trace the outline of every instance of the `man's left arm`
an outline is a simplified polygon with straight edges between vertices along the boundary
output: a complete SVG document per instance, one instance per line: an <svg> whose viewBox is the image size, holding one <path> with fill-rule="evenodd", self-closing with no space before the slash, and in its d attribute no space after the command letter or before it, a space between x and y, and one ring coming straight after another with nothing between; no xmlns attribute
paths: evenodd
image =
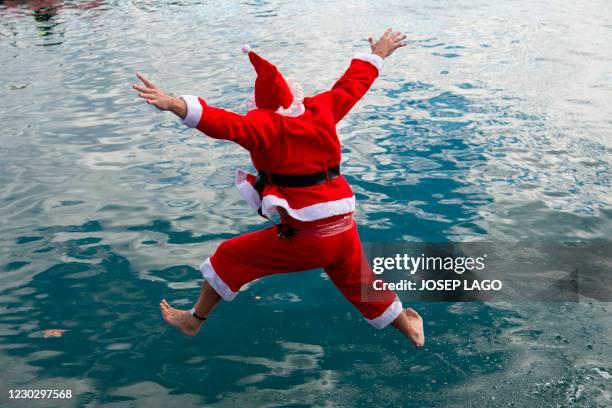
<svg viewBox="0 0 612 408"><path fill-rule="evenodd" d="M405 46L406 35L399 32L393 32L390 28L377 40L369 39L372 52L368 53L358 54L352 59L351 64L347 70L343 75L333 86L330 90L317 95L314 98L324 102L333 112L336 122L340 121L365 94L369 89L374 81L379 75L382 69L383 59L389 56L398 48Z"/></svg>

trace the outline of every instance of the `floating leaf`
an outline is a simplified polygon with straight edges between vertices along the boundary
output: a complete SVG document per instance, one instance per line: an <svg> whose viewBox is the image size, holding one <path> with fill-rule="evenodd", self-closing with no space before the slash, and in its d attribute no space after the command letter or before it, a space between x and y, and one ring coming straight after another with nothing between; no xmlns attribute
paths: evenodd
<svg viewBox="0 0 612 408"><path fill-rule="evenodd" d="M61 337L66 330L60 329L47 329L43 331L44 338L57 337Z"/></svg>

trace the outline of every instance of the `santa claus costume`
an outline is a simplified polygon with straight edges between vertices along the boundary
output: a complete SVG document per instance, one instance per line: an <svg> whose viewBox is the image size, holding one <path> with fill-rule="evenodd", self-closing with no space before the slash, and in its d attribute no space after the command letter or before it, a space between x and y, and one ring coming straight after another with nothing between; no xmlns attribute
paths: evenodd
<svg viewBox="0 0 612 408"><path fill-rule="evenodd" d="M239 169L236 174L236 186L242 196L253 209L266 217L279 212L281 224L233 238L221 243L214 254L203 262L200 269L207 282L226 301L232 301L244 284L267 275L323 268L340 291L375 328L383 328L395 320L403 311L401 303L393 291L373 289L374 276L365 257L352 213L355 209L355 197L348 183L340 173L341 147L335 126L368 90L379 74L382 66L382 58L374 54L359 54L353 58L348 69L330 90L311 97L304 97L300 85L284 78L276 67L245 46L244 50L256 71L254 102L246 115L240 115L208 104L202 97L181 95L187 106L187 114L182 121L185 125L196 128L212 138L230 140L248 150L258 174L254 175Z"/></svg>

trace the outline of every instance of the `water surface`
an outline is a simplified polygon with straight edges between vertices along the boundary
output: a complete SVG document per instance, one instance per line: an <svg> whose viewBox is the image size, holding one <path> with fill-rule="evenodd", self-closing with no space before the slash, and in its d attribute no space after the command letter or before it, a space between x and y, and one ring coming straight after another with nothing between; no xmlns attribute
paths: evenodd
<svg viewBox="0 0 612 408"><path fill-rule="evenodd" d="M366 38L390 26L407 31L411 44L385 62L384 74L338 129L344 145L343 168L357 195L359 228L364 241L582 240L611 237L610 166L612 99L612 5L606 1L400 2L272 2L121 1L0 1L0 229L0 401L17 406L36 406L36 402L8 402L8 388L64 388L76 395L66 406L308 406L610 406L611 344L610 304L587 299L577 303L438 303L413 305L425 317L428 342L425 350L416 352L393 330L377 331L369 327L319 271L273 277L254 283L231 304L221 304L197 338L188 340L161 323L157 304L163 296L176 305L190 307L202 282L197 267L223 239L265 226L240 199L231 180L236 167L248 165L248 153L229 143L209 139L137 100L130 87L140 70L169 92L201 95L214 104L243 113L253 89L254 72L239 48L246 42L303 84L307 95L327 89L341 75L353 54L368 50ZM44 329L66 329L60 338L44 338Z"/></svg>

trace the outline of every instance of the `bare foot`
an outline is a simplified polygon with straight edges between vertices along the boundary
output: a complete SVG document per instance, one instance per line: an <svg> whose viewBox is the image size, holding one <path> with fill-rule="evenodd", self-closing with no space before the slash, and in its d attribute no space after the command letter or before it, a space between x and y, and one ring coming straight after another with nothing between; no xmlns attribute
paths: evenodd
<svg viewBox="0 0 612 408"><path fill-rule="evenodd" d="M400 332L410 339L411 342L417 347L423 347L425 339L424 336L423 321L420 315L412 308L406 308L392 323Z"/></svg>
<svg viewBox="0 0 612 408"><path fill-rule="evenodd" d="M421 317L414 309L410 308L406 308L404 311L408 319L408 325L410 330L406 334L416 347L422 347L425 341L424 332L423 321Z"/></svg>
<svg viewBox="0 0 612 408"><path fill-rule="evenodd" d="M202 322L193 316L192 316L190 312L186 310L173 309L164 298L160 303L160 308L163 319L169 324L175 327L187 336L195 336L199 330Z"/></svg>

